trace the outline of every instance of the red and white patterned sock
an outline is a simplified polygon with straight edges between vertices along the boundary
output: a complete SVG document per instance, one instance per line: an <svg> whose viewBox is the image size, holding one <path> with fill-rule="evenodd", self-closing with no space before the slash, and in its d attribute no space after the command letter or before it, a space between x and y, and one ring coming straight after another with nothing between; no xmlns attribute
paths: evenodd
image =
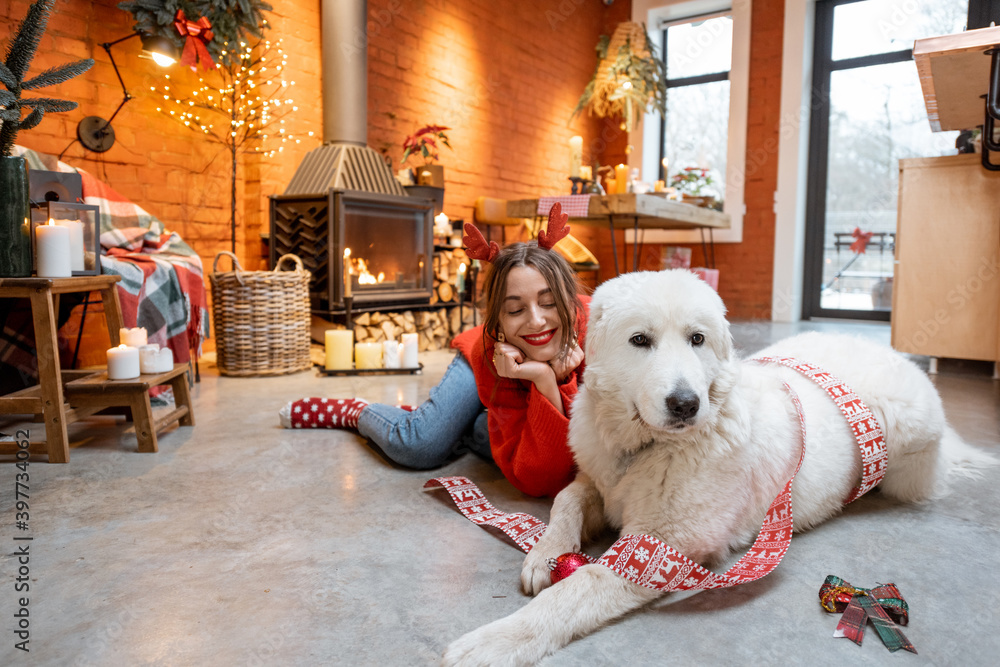
<svg viewBox="0 0 1000 667"><path fill-rule="evenodd" d="M368 402L362 399L355 399L304 398L287 404L279 413L282 426L286 428L316 428L357 429L358 419L363 409L367 406Z"/></svg>

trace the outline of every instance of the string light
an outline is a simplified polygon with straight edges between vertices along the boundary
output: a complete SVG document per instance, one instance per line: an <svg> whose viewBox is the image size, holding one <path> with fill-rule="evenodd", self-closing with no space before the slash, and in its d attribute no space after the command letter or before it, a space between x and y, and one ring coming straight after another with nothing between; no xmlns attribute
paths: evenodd
<svg viewBox="0 0 1000 667"><path fill-rule="evenodd" d="M188 96L175 96L166 84L160 89L151 86L151 91L161 94L165 104L156 110L177 120L193 131L200 132L208 138L236 150L248 144L256 154L272 157L283 150L283 144L292 141L299 143L299 139L282 127L274 131L269 131L271 125L283 125L285 116L298 110L288 93L294 82L285 79L282 73L287 65L287 55L282 48L282 39L275 43L263 39L253 46L241 41L239 49L221 50L220 61L225 62L229 54L239 59L228 66L220 65L216 70L222 80L216 85L211 85L202 78L198 79L199 86L191 90ZM197 112L209 112L228 119L225 132L218 132L214 124L203 120Z"/></svg>

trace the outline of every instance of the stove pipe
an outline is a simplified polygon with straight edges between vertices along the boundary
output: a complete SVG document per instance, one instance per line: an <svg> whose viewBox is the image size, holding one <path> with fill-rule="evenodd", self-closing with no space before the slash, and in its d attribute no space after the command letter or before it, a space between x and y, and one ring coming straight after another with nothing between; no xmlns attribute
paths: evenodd
<svg viewBox="0 0 1000 667"><path fill-rule="evenodd" d="M284 194L293 195L327 193L330 189L351 190L403 196L407 193L395 178L386 158L367 146L367 45L366 30L367 0L322 0L321 19L323 130L323 144L306 155L298 167Z"/></svg>
<svg viewBox="0 0 1000 667"><path fill-rule="evenodd" d="M321 12L322 82L323 117L323 143L352 144L362 146L367 146L367 0L322 0Z"/></svg>

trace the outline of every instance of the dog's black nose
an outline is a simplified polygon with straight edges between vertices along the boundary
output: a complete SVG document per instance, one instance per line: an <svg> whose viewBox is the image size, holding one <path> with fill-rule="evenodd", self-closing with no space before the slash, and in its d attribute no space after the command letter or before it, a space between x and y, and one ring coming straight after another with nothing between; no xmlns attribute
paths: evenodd
<svg viewBox="0 0 1000 667"><path fill-rule="evenodd" d="M670 395L666 400L667 409L671 415L680 420L686 420L692 418L697 414L700 404L699 396L690 390L683 390Z"/></svg>

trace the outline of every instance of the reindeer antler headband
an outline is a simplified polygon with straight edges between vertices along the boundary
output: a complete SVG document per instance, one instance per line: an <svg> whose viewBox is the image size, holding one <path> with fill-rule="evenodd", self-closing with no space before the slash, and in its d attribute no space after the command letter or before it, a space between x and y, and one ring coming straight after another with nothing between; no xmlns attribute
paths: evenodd
<svg viewBox="0 0 1000 667"><path fill-rule="evenodd" d="M568 214L562 213L561 204L557 201L550 210L547 225L547 229L540 232L538 238L539 247L551 250L556 243L568 235L570 231L568 224ZM467 248L467 255L471 258L491 262L496 258L500 251L498 244L494 241L487 243L481 232L471 223L465 223L464 228L467 234L462 238Z"/></svg>

